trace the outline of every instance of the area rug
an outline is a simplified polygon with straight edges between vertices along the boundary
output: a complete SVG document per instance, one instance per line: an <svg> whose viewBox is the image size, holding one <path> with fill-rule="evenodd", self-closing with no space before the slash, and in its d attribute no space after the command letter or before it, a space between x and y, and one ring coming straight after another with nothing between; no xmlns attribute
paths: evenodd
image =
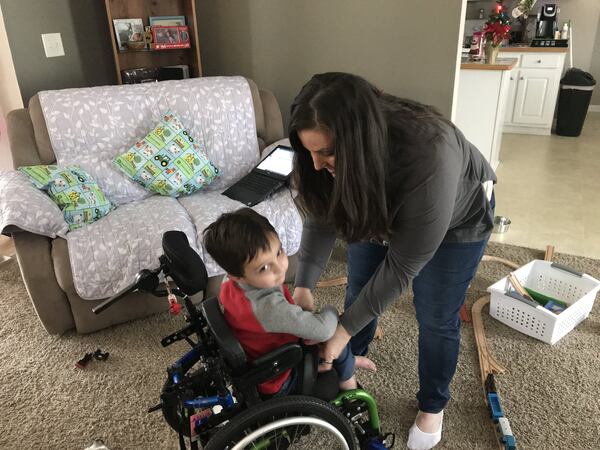
<svg viewBox="0 0 600 450"><path fill-rule="evenodd" d="M89 335L68 334L50 337L42 328L29 301L15 260L0 266L0 449L83 449L95 439L102 439L110 450L151 449L178 449L177 437L163 421L160 413L148 414L145 410L156 403L168 366L183 353L187 344L179 343L165 349L160 346L160 339L182 325L182 319L163 314L117 326ZM484 322L491 351L508 372L497 376L497 388L520 449L600 449L600 307L597 301L590 317L552 347L493 320L484 309ZM406 293L382 316L383 340L373 343L370 355L380 368L376 374L358 372L359 381L378 399L383 429L397 433L397 448L405 448L407 432L416 413L417 369L417 327L410 295ZM452 386L453 398L446 409L443 440L436 449L498 449L484 402L472 324L463 327L460 360ZM487 287L507 274L509 268L496 262L483 262L468 292L468 306L484 294ZM542 251L500 244L490 244L486 253L511 260L520 265L544 256ZM555 253L555 260L600 279L600 261ZM319 304L331 303L341 307L344 287L318 288L316 295ZM346 273L342 246L335 251L323 277L329 278ZM111 354L106 361L93 361L83 370L74 369L75 361L99 348Z"/></svg>

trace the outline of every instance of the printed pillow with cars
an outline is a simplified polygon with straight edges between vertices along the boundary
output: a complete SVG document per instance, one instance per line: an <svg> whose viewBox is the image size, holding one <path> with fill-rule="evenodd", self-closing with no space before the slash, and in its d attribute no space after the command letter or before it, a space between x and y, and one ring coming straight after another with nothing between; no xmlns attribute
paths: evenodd
<svg viewBox="0 0 600 450"><path fill-rule="evenodd" d="M112 162L129 177L149 190L165 196L177 197L190 194L207 186L218 176L219 170L200 149L176 115L169 111L163 117L162 121L147 135L130 148L127 152L116 157Z"/></svg>
<svg viewBox="0 0 600 450"><path fill-rule="evenodd" d="M69 166L65 168L54 165L22 166L18 170L28 176L30 180L38 189L45 190L53 201L59 206L68 225L70 230L74 230L97 220L106 215L115 207L106 197L96 182L89 174L79 167L75 166Z"/></svg>

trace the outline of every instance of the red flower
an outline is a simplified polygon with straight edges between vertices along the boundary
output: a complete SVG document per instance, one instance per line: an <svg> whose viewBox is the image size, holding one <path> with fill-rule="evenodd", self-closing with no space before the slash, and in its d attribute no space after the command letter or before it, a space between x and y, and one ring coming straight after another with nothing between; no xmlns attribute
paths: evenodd
<svg viewBox="0 0 600 450"><path fill-rule="evenodd" d="M509 25L504 25L500 22L489 23L488 21L482 31L484 35L486 41L490 42L494 46L499 46L503 40L507 39L510 35L510 31L512 27Z"/></svg>

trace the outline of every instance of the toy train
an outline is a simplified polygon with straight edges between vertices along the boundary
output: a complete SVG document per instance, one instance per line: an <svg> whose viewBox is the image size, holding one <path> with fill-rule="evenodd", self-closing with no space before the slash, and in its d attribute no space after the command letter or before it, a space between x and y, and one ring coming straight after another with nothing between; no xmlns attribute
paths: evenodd
<svg viewBox="0 0 600 450"><path fill-rule="evenodd" d="M511 429L509 421L504 415L496 389L495 382L493 374L488 374L485 384L486 393L486 397L492 420L496 426L496 431L499 440L504 446L504 450L517 450L516 441Z"/></svg>

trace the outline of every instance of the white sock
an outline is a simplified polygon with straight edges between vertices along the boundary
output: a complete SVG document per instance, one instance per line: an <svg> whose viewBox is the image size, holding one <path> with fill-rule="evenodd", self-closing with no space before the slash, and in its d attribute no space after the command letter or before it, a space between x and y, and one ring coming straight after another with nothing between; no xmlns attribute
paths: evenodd
<svg viewBox="0 0 600 450"><path fill-rule="evenodd" d="M409 431L409 435L407 444L407 448L411 450L429 450L439 443L441 439L443 418L443 410L441 413L441 419L439 428L437 432L431 433L424 432L420 430L415 422L411 427Z"/></svg>

